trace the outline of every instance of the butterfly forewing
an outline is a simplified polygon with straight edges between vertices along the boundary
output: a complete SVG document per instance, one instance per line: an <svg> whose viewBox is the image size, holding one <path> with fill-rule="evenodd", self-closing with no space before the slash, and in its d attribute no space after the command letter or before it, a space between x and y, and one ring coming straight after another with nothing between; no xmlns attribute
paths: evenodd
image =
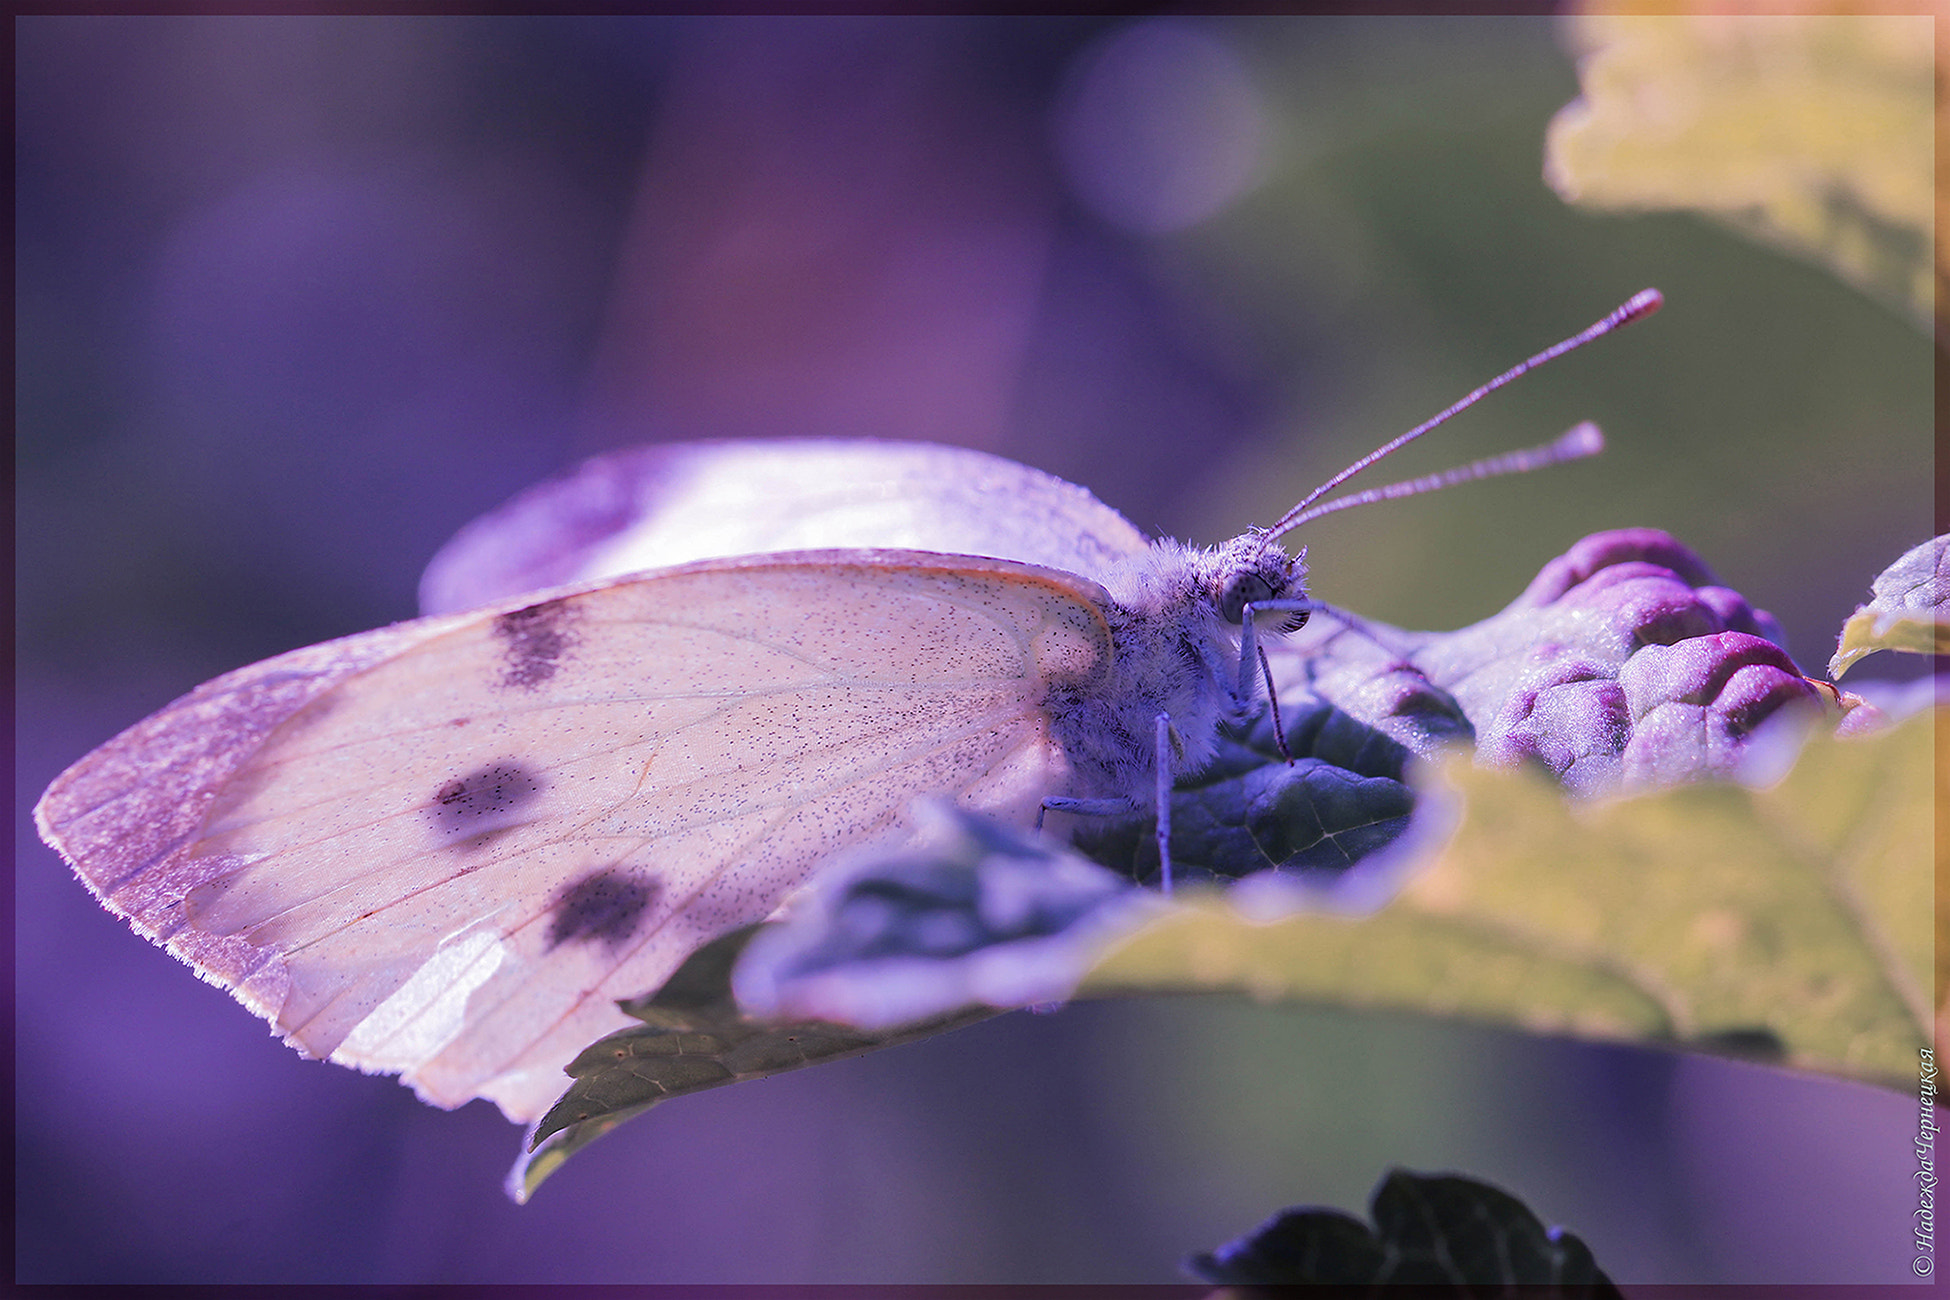
<svg viewBox="0 0 1950 1300"><path fill-rule="evenodd" d="M1050 683L1100 674L1110 652L1100 590L1082 579L1005 561L856 550L707 562L496 609L405 624L269 661L206 686L87 757L52 787L40 810L44 830L108 904L237 995L308 1052L368 1069L402 1072L427 1099L449 1106L487 1095L517 1120L533 1118L562 1091L564 1064L594 1039L629 1022L612 1003L653 990L701 942L766 916L838 850L907 838L916 796L950 796L1026 825L1044 796L1067 788L1068 768L1041 711Z"/></svg>
<svg viewBox="0 0 1950 1300"><path fill-rule="evenodd" d="M519 592L724 556L846 547L896 548L998 557L1095 577L1149 543L1134 526L1083 488L1024 465L970 449L922 443L806 439L662 444L610 452L529 490L463 529L430 563L422 583L422 609L433 614L485 604Z"/></svg>

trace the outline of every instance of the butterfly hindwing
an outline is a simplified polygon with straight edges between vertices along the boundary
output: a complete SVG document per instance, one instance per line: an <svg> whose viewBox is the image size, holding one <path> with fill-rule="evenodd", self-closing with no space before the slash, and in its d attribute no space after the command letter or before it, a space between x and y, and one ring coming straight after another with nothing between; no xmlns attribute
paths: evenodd
<svg viewBox="0 0 1950 1300"><path fill-rule="evenodd" d="M709 561L479 611L415 621L278 657L203 686L84 759L52 786L39 811L44 832L106 903L250 1006L305 1051L370 1070L399 1071L428 1099L445 1106L488 1095L515 1119L531 1119L562 1090L562 1066L593 1039L629 1022L612 1003L651 991L702 942L766 916L837 851L909 836L913 798L946 795L1026 825L1042 797L1065 789L1067 766L1041 708L1051 681L1101 673L1110 653L1100 591L1081 578L1006 561L885 551L836 551Z"/></svg>

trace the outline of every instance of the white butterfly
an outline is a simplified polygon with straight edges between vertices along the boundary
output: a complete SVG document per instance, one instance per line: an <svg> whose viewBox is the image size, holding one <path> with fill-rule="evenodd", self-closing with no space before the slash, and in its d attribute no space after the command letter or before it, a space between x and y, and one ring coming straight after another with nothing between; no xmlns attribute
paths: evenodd
<svg viewBox="0 0 1950 1300"><path fill-rule="evenodd" d="M519 1123L537 1118L565 1087L563 1067L583 1046L632 1022L614 1003L655 989L698 945L767 916L838 853L911 841L916 800L942 797L1026 828L1049 806L1091 811L1150 807L1172 778L1208 760L1221 722L1254 708L1253 612L1304 613L1303 564L1275 544L1280 533L1328 509L1429 486L1433 480L1357 494L1208 550L1154 542L1081 488L980 452L914 444L804 442L672 446L600 459L470 527L429 568L423 599L431 616L289 653L211 681L105 744L58 777L35 810L40 829L107 907L235 996L305 1054L400 1075L426 1100L448 1108L484 1096ZM1452 471L1446 482L1595 451L1596 429L1583 425L1556 445ZM1452 412L1540 360L1657 307L1650 290L1584 333L1480 389ZM1416 429L1323 486L1324 491L1424 430Z"/></svg>

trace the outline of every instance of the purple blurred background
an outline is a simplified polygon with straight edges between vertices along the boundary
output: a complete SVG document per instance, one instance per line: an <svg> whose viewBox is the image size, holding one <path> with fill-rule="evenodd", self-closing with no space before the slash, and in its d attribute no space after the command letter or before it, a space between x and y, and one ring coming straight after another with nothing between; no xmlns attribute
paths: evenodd
<svg viewBox="0 0 1950 1300"><path fill-rule="evenodd" d="M604 448L671 437L841 435L929 438L987 448L1086 484L1145 528L1211 542L1277 514L1316 480L1649 283L1672 303L1657 319L1549 369L1401 459L1400 478L1600 421L1614 445L1603 461L1324 520L1308 535L1320 595L1399 624L1450 627L1491 613L1580 534L1633 523L1671 528L1788 628L1801 663L1817 669L1874 572L1929 531L1930 342L1829 277L1684 217L1598 218L1566 209L1538 180L1544 124L1577 84L1549 23L1526 20L20 18L17 22L17 1279L30 1282L1175 1281L1177 1262L1298 1201L1361 1209L1386 1168L1455 1169L1498 1183L1585 1237L1614 1277L1648 1282L1907 1279L1913 1098L1738 1065L1419 1022L1181 999L1013 1015L919 1045L673 1102L591 1148L519 1210L499 1190L518 1136L485 1102L442 1114L387 1079L300 1060L246 1013L100 910L33 833L28 811L46 781L92 746L206 678L281 650L410 616L419 568L452 530L527 484Z"/></svg>

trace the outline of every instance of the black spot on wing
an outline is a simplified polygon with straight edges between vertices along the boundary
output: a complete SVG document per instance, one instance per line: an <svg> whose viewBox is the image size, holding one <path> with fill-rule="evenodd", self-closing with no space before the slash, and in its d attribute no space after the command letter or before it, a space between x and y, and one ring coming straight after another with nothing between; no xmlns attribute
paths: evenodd
<svg viewBox="0 0 1950 1300"><path fill-rule="evenodd" d="M514 760L500 760L442 785L426 808L431 823L445 843L468 848L483 842L486 838L517 825L530 814L543 786L540 776Z"/></svg>
<svg viewBox="0 0 1950 1300"><path fill-rule="evenodd" d="M574 611L563 599L544 602L500 615L494 620L493 631L504 644L504 665L501 685L510 688L533 689L550 680L558 671L575 642L571 625Z"/></svg>
<svg viewBox="0 0 1950 1300"><path fill-rule="evenodd" d="M564 887L550 905L553 913L546 946L551 950L567 942L599 941L614 949L633 937L657 896L658 884L653 878L618 867L600 869Z"/></svg>

